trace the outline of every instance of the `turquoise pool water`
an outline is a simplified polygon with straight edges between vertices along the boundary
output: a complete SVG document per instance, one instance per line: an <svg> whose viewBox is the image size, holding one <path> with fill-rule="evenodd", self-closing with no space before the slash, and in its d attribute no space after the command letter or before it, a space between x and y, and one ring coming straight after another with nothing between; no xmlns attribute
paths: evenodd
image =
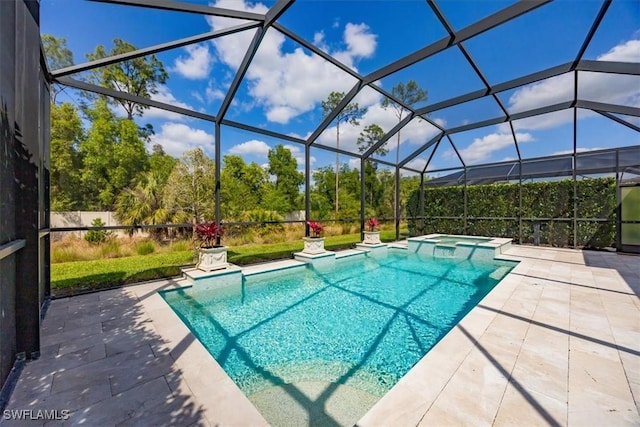
<svg viewBox="0 0 640 427"><path fill-rule="evenodd" d="M515 264L506 262L484 262L426 257L391 249L387 258L351 257L336 261L336 267L330 271L316 271L309 267L284 270L278 275L273 274L252 276L240 286L204 291L193 287L161 292L164 298L247 396L278 385L309 381L320 381L347 385L377 396L383 395L510 271Z"/></svg>

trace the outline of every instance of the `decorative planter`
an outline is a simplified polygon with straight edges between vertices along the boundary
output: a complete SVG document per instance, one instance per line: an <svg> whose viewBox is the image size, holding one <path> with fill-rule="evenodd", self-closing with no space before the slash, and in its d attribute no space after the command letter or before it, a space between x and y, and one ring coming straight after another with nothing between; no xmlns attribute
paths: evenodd
<svg viewBox="0 0 640 427"><path fill-rule="evenodd" d="M372 245L379 244L381 243L380 236L380 232L378 231L365 231L364 234L364 238L363 243Z"/></svg>
<svg viewBox="0 0 640 427"><path fill-rule="evenodd" d="M312 255L323 253L325 252L324 244L325 238L323 237L304 237L304 248L302 252L308 254L314 254Z"/></svg>
<svg viewBox="0 0 640 427"><path fill-rule="evenodd" d="M199 255L199 259L196 268L207 272L226 268L229 264L227 262L227 253L228 247L222 246L217 247L200 248Z"/></svg>

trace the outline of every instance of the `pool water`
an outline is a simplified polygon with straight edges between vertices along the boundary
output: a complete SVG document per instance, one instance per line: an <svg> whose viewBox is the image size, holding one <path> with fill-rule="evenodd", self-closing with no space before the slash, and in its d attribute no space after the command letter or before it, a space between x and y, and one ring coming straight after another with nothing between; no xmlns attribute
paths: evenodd
<svg viewBox="0 0 640 427"><path fill-rule="evenodd" d="M388 257L380 259L359 256L337 260L335 268L330 271L315 271L311 266L281 271L279 275L258 275L245 278L243 285L204 291L193 287L161 292L162 296L247 396L272 387L305 382L334 383L361 390L371 395L382 396L512 269L515 263L498 261L486 262L425 257L400 250L390 250Z"/></svg>

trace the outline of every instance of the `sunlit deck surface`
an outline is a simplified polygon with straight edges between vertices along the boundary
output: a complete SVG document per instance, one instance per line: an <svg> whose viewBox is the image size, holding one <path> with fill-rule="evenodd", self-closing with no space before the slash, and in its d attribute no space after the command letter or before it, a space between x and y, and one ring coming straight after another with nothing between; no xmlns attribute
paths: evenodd
<svg viewBox="0 0 640 427"><path fill-rule="evenodd" d="M357 423L362 426L469 425L640 425L640 258L612 253L516 246L505 257L522 261L513 271ZM266 425L263 418L167 306L156 291L186 284L179 280L167 280L52 301L42 325L42 358L26 364L7 409L68 409L73 411L67 425ZM322 411L331 396L311 397L292 389L291 397L310 414ZM22 425L42 425L45 421L31 421ZM328 408L325 420L334 419Z"/></svg>

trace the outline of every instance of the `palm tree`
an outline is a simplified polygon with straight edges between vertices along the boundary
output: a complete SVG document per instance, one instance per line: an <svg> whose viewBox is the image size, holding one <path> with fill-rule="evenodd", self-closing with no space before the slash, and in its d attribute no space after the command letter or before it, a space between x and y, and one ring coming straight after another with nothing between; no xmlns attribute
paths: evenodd
<svg viewBox="0 0 640 427"><path fill-rule="evenodd" d="M115 209L115 215L119 222L124 225L144 225L163 224L172 219L169 211L164 207L163 198L164 183L159 175L150 171L144 177L135 187L124 189L117 197ZM163 229L151 229L150 234L155 240L159 240L163 235ZM132 229L130 235L134 234Z"/></svg>

